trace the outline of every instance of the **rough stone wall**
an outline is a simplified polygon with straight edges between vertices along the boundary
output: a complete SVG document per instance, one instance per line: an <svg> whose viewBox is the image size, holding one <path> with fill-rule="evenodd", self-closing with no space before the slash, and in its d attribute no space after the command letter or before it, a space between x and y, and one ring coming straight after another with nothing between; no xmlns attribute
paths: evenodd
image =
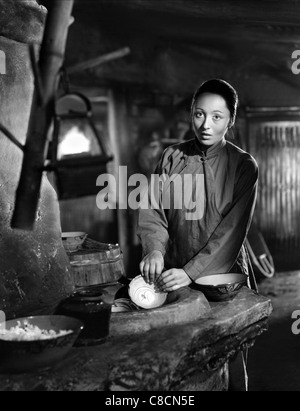
<svg viewBox="0 0 300 411"><path fill-rule="evenodd" d="M22 43L29 43L33 42L38 43L42 42L44 24L46 19L47 11L44 7L39 5L35 0L0 0L0 19L1 23L0 30L0 35Z"/></svg>
<svg viewBox="0 0 300 411"><path fill-rule="evenodd" d="M0 310L4 311L8 318L32 314L39 311L44 312L50 312L52 307L72 291L72 285L68 258L62 246L59 208L56 194L45 175L43 180L40 204L34 231L30 232L10 229L10 223L14 207L15 195L20 175L23 153L0 132ZM33 42L40 44L42 37L46 13L35 1L9 0L0 0L0 49L6 54L6 74L0 75L0 122L13 133L18 140L24 144L29 120L34 84L29 60L28 43Z"/></svg>

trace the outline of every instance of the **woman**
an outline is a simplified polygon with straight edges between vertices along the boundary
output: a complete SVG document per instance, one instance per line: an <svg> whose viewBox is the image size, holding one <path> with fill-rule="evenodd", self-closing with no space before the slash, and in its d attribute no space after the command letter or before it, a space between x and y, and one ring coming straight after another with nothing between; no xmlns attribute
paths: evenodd
<svg viewBox="0 0 300 411"><path fill-rule="evenodd" d="M157 167L156 174L170 176L179 175L184 182L187 175L200 177L192 180L193 188L189 187L192 193L196 192L197 201L201 204L198 218L188 218L187 208L174 207L167 208L163 206L140 210L138 232L142 244L144 257L140 265L140 270L147 283L156 283L162 291L170 292L189 285L200 277L216 273L241 272L248 274L248 268L244 242L252 219L257 193L258 169L256 161L247 153L226 140L226 134L235 122L238 103L238 97L234 88L224 80L214 79L202 84L194 96L191 109L193 130L195 134L195 139L169 147L165 150Z"/></svg>
<svg viewBox="0 0 300 411"><path fill-rule="evenodd" d="M258 169L256 161L247 153L226 140L226 134L235 122L238 103L238 97L234 88L224 80L214 79L203 83L194 95L191 111L193 128L195 139L167 148L164 152L156 170L157 174L176 178L181 177L181 181L190 181L192 186L184 190L173 189L175 201L167 203L170 207L164 207L164 201L160 200L160 207L156 207L140 210L138 231L142 244L144 257L140 265L140 270L147 283L156 283L160 290L170 292L189 285L200 277L219 273L240 272L248 274L247 256L245 251L244 244L252 219L257 195ZM245 352L237 354L230 364L229 381L229 391L247 391L247 378ZM196 218L190 218L191 214L187 212L186 201L179 201L184 207L175 207L177 195L188 192L196 195ZM185 179L189 175L200 177L192 180Z"/></svg>

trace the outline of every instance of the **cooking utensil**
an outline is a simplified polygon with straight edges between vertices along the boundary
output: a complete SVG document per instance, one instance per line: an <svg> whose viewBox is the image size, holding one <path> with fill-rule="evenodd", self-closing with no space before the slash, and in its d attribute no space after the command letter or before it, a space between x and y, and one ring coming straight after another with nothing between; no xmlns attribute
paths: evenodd
<svg viewBox="0 0 300 411"><path fill-rule="evenodd" d="M197 279L194 286L204 293L208 300L213 301L225 301L232 300L236 296L238 292L242 287L247 285L248 276L244 274L232 273L225 274L220 274L212 275L204 277Z"/></svg>

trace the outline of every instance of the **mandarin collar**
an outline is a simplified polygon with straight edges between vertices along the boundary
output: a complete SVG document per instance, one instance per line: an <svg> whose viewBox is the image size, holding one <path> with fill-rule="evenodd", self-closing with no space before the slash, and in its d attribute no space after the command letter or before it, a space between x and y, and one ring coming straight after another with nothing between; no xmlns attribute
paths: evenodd
<svg viewBox="0 0 300 411"><path fill-rule="evenodd" d="M201 145L197 138L195 138L195 145L197 153L202 157L207 158L215 157L226 145L227 143L225 138L211 146L207 147L208 146Z"/></svg>

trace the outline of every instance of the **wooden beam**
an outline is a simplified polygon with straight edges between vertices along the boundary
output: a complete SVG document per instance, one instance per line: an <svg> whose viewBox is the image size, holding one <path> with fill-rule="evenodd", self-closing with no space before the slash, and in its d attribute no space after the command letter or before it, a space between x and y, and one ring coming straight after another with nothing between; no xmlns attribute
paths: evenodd
<svg viewBox="0 0 300 411"><path fill-rule="evenodd" d="M189 6L190 0L168 0L163 0L159 2L146 0L141 7L134 6L135 0L108 0L77 0L76 9L77 23L84 23L93 26L107 37L112 35L111 26L119 27L119 35L123 40L125 35L134 33L145 34L154 38L164 38L173 41L184 41L192 43L206 42L212 39L227 41L243 42L246 38L254 42L299 43L300 35L300 22L299 18L300 12L290 0L284 3L285 14L289 16L295 12L297 17L287 18L280 14L280 10L270 12L268 6L273 6L274 0L256 2L257 15L266 15L270 20L262 19L254 21L248 3L253 10L254 6L249 0L233 1L235 9L232 14L228 15L227 6L233 0L224 0L224 13L215 14L213 11L215 7L215 0L192 0L192 6L201 10L202 4L208 4L200 17L200 13L193 13L193 9ZM176 13L176 5L179 1L186 5L186 13ZM166 3L174 3L174 9L166 14ZM241 11L243 10L244 17L237 17Z"/></svg>
<svg viewBox="0 0 300 411"><path fill-rule="evenodd" d="M293 0L278 1L276 0L260 0L259 2L251 0L238 1L234 0L219 1L213 0L203 0L199 1L191 0L128 0L124 1L116 0L100 0L99 4L103 5L107 4L110 8L117 7L120 9L127 9L135 11L148 12L156 12L164 14L174 14L202 19L228 21L240 23L283 24L289 24L300 25L300 3ZM85 2L88 8L88 1Z"/></svg>
<svg viewBox="0 0 300 411"><path fill-rule="evenodd" d="M77 64L68 68L67 70L68 74L72 74L84 71L85 70L94 68L105 63L119 59L124 57L130 54L131 50L127 47L121 49L114 52L109 53L99 57L83 62Z"/></svg>
<svg viewBox="0 0 300 411"><path fill-rule="evenodd" d="M161 36L159 37L169 41L170 40L191 45L195 45L204 44L208 45L215 41L216 43L233 42L237 44L246 42L254 44L261 43L269 44L280 47L285 47L289 44L295 45L300 43L300 26L293 26L290 30L284 31L281 26L257 25L236 25L229 27L229 24L220 24L216 30L205 23L200 29L191 22L188 27L185 25L180 26L180 32L170 25L168 27L156 26L156 32ZM225 36L221 33L226 33L226 36Z"/></svg>

